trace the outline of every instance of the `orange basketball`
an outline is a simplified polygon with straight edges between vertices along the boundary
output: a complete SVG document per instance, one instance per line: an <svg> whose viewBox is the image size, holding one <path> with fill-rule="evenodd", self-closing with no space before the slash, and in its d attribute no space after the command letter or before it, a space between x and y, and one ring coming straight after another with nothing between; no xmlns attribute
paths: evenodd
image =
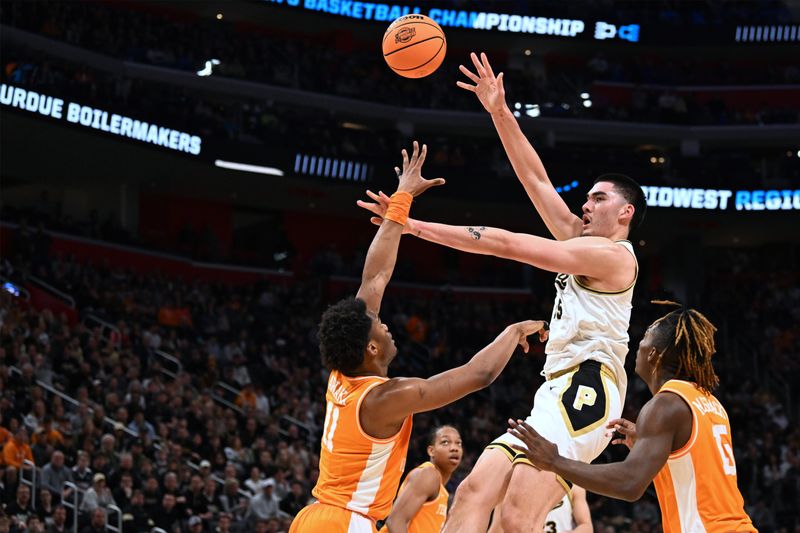
<svg viewBox="0 0 800 533"><path fill-rule="evenodd" d="M427 76L434 72L441 64L446 54L446 40L442 28L433 20L425 15L415 14L409 14L396 19L387 29L384 35L382 47L384 58L391 69L399 75L408 78L419 78Z"/></svg>

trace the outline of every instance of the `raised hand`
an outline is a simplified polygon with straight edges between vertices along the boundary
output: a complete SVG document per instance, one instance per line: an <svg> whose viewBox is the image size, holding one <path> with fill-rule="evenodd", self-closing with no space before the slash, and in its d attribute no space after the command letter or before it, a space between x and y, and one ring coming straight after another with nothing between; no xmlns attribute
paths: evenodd
<svg viewBox="0 0 800 533"><path fill-rule="evenodd" d="M366 194L375 202L366 202L362 200L357 200L357 205L369 211L375 215L370 219L373 224L380 225L389 206L390 198L382 190L377 194L367 189Z"/></svg>
<svg viewBox="0 0 800 533"><path fill-rule="evenodd" d="M401 171L398 167L394 167L399 179L398 192L407 192L416 197L431 187L445 184L445 180L441 178L430 180L423 178L421 174L421 170L427 154L427 146L423 144L421 151L417 141L413 141L413 152L410 160L406 150L402 149L403 166Z"/></svg>
<svg viewBox="0 0 800 533"><path fill-rule="evenodd" d="M636 424L633 422L623 418L610 420L606 426L607 431L605 436L612 436L615 432L624 436L624 438L617 438L611 441L611 444L625 444L630 450L636 442L637 437L636 428Z"/></svg>
<svg viewBox="0 0 800 533"><path fill-rule="evenodd" d="M505 105L505 93L503 83L503 72L495 76L487 57L485 53L481 53L480 60L475 53L471 53L470 56L478 74L471 72L468 68L463 65L459 66L460 71L476 85L471 85L465 82L457 81L457 86L461 88L475 93L484 107L490 114L501 111Z"/></svg>
<svg viewBox="0 0 800 533"><path fill-rule="evenodd" d="M549 325L547 321L535 320L528 320L513 325L512 327L516 328L520 336L518 343L522 348L525 354L529 352L529 345L527 339L527 337L537 332L539 333L539 339L541 342L545 342L549 335Z"/></svg>

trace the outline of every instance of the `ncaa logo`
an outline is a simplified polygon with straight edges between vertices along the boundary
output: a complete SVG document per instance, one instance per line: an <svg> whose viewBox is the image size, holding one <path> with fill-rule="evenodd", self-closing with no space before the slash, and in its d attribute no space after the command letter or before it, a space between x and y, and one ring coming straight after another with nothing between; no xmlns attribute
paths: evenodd
<svg viewBox="0 0 800 533"><path fill-rule="evenodd" d="M405 43L409 42L414 36L415 36L416 32L415 28L411 27L407 27L399 30L395 35L395 44Z"/></svg>

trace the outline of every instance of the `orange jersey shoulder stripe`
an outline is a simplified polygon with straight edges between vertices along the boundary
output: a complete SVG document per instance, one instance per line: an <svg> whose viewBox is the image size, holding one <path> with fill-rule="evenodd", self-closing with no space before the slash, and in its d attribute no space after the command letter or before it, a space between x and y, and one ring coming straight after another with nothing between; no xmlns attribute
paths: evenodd
<svg viewBox="0 0 800 533"><path fill-rule="evenodd" d="M321 502L357 512L375 520L384 519L389 514L404 468L412 425L412 417L408 417L397 434L387 439L377 439L368 435L361 426L359 416L361 404L365 396L375 387L388 380L379 376L348 377L334 370L330 375L326 397L326 414L321 445L318 481L312 493Z"/></svg>
<svg viewBox="0 0 800 533"><path fill-rule="evenodd" d="M670 454L667 462L654 480L662 515L664 533L693 532L711 532L756 531L744 509L744 502L737 485L736 469L731 441L731 430L727 413L721 403L712 395L705 394L692 383L679 380L670 380L662 386L659 393L668 392L678 395L687 403L692 413L692 433L686 445Z"/></svg>

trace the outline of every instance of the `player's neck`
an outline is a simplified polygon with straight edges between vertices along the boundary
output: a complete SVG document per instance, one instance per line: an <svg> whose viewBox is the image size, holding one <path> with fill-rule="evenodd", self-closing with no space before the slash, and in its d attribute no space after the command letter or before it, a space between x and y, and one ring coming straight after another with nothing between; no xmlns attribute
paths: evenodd
<svg viewBox="0 0 800 533"><path fill-rule="evenodd" d="M436 464L435 462L431 461L431 462L440 474L441 480L441 484L442 486L446 485L455 469L448 470Z"/></svg>
<svg viewBox="0 0 800 533"><path fill-rule="evenodd" d="M660 374L662 373L658 373L649 381L648 386L652 394L655 395L663 386L667 382L675 377L675 376L671 374L665 375Z"/></svg>
<svg viewBox="0 0 800 533"><path fill-rule="evenodd" d="M625 227L619 229L608 237L609 239L613 241L628 240L629 232Z"/></svg>
<svg viewBox="0 0 800 533"><path fill-rule="evenodd" d="M369 365L363 364L351 372L347 374L352 377L363 377L368 376L387 377L388 373L388 365L384 366L376 364Z"/></svg>

